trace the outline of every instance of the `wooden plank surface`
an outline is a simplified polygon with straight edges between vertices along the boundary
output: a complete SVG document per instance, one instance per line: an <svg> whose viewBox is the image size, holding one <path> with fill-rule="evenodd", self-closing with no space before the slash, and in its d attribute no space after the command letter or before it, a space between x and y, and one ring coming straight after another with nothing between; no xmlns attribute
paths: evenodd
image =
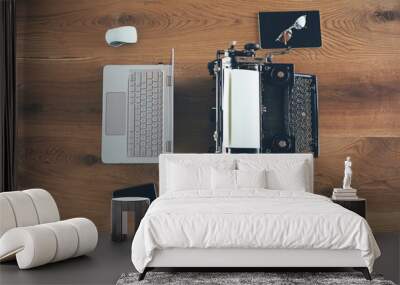
<svg viewBox="0 0 400 285"><path fill-rule="evenodd" d="M230 40L237 40L240 45L250 41L257 41L257 15L258 11L320 10L323 48L294 50L291 54L275 58L275 62L290 62L295 64L296 71L317 74L319 83L321 157L316 160L316 190L328 196L331 188L341 184L344 157L352 154L354 161L354 185L368 201L368 219L375 231L400 231L400 225L400 21L400 3L396 0L373 1L367 0L329 1L239 1L95 0L22 0L17 2L18 124L18 184L20 188L43 187L51 191L58 203L63 217L85 216L94 220L101 230L109 230L111 192L118 188L158 180L157 165L106 165L101 163L101 106L102 67L107 64L154 64L168 61L171 47L176 48L175 131L175 146L177 152L207 152L209 137L208 111L215 99L212 92L213 83L206 68L207 62L214 59L216 50L226 48ZM108 28L122 25L134 25L138 31L138 44L111 49L105 44L104 35Z"/></svg>

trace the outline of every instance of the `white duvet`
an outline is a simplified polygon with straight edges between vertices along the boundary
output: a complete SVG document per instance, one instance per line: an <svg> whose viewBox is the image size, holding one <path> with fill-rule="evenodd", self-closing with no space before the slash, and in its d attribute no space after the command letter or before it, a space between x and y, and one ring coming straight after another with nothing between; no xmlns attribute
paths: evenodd
<svg viewBox="0 0 400 285"><path fill-rule="evenodd" d="M217 196L205 193L200 194L196 191L187 191L167 193L154 201L141 222L132 244L132 262L140 273L152 259L154 249L177 248L259 248L322 249L359 249L367 266L371 272L374 261L380 255L380 251L373 236L369 226L365 219L354 213L341 207L322 196L305 192L249 189L231 192L220 192Z"/></svg>

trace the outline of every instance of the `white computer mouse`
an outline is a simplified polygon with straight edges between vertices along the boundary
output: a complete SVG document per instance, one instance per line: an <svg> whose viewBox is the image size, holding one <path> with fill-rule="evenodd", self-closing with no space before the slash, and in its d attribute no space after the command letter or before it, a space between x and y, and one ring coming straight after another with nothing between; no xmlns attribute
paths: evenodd
<svg viewBox="0 0 400 285"><path fill-rule="evenodd" d="M109 29L106 33L105 37L107 44L113 47L118 47L128 43L136 43L137 41L137 32L135 27L131 26L121 26L123 27L112 28L114 29Z"/></svg>

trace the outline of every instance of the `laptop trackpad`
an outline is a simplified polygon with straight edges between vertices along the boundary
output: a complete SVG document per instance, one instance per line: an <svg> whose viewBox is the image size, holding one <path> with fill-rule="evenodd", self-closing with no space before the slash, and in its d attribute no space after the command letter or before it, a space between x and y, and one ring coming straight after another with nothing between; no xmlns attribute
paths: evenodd
<svg viewBox="0 0 400 285"><path fill-rule="evenodd" d="M126 123L126 92L106 92L106 107L105 122L106 120L105 129L105 135L125 135Z"/></svg>

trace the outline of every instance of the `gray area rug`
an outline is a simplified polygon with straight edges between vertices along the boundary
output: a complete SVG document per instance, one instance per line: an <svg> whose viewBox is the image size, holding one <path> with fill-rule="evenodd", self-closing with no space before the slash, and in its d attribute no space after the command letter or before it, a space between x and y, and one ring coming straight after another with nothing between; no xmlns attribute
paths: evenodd
<svg viewBox="0 0 400 285"><path fill-rule="evenodd" d="M277 285L317 284L332 285L362 284L375 285L396 285L392 281L384 280L382 276L373 275L373 281L366 280L360 272L320 272L316 273L306 272L219 272L148 272L144 280L138 282L138 273L134 273L122 274L116 285L137 285L156 284L161 285L165 284L178 285L191 284L234 285L258 284Z"/></svg>

